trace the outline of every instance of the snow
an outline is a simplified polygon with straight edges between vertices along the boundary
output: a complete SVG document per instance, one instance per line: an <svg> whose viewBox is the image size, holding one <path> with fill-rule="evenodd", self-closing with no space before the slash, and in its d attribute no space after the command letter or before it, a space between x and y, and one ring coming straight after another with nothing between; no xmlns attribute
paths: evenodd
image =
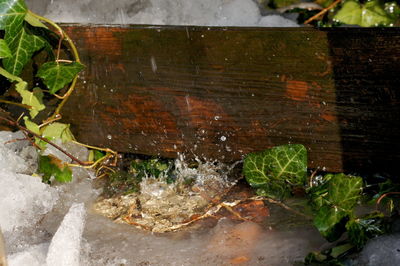
<svg viewBox="0 0 400 266"><path fill-rule="evenodd" d="M35 151L27 152L31 147L26 146L27 142L23 141L9 142L24 137L21 133L0 132L0 142L6 144L0 145L0 186L1 190L0 205L0 228L5 233L14 231L14 230L29 226L36 223L48 212L52 209L58 198L56 189L52 188L41 182L41 178L28 175L33 173L37 169L35 164L36 158Z"/></svg>
<svg viewBox="0 0 400 266"><path fill-rule="evenodd" d="M373 266L376 265L385 266L400 265L400 254L399 250L400 244L400 235L398 232L397 234L381 236L368 241L366 245L362 251L357 265Z"/></svg>
<svg viewBox="0 0 400 266"><path fill-rule="evenodd" d="M46 260L46 255L48 248L48 243L44 243L42 244L34 245L29 247L25 250L17 253L15 253L9 256L8 259L9 266L20 266L24 265L35 266L42 266L45 264Z"/></svg>
<svg viewBox="0 0 400 266"><path fill-rule="evenodd" d="M20 227L26 227L36 223L42 216L50 211L54 205L58 197L56 190L41 182L40 178L22 174L18 174L7 171L0 170L0 186L2 191L2 195L0 198L0 226L4 232L12 231Z"/></svg>
<svg viewBox="0 0 400 266"><path fill-rule="evenodd" d="M80 254L81 246L82 234L84 227L86 210L84 204L80 203L81 204L73 204L68 212L64 218L60 226L54 236L51 242L48 252L46 260L47 266L74 266L80 264Z"/></svg>
<svg viewBox="0 0 400 266"><path fill-rule="evenodd" d="M26 0L28 6L38 13L57 22L82 23L111 24L142 24L165 25L187 25L210 26L253 26L276 27L293 27L298 26L297 23L278 15L272 15L262 16L259 6L255 0L125 0L113 1L111 6L109 0L54 0L46 5L43 4L43 0Z"/></svg>
<svg viewBox="0 0 400 266"><path fill-rule="evenodd" d="M228 221L221 220L214 228L198 230L188 230L160 235L149 233L125 224L118 224L93 212L92 207L101 190L95 188L89 172L81 168L74 168L73 182L66 184L56 184L51 186L41 183L39 178L31 175L36 166L28 161L29 166L25 165L26 158L35 156L25 151L29 148L27 141L20 141L4 144L7 141L21 135L17 133L0 132L0 161L3 167L0 172L0 223L4 236L8 262L10 266L41 265L170 265L226 265L229 260L246 256L250 265L265 265L266 260L272 265L289 265L295 260L301 259L311 250L316 249L325 243L317 231L310 227L297 227L288 231L281 231L249 223L242 225ZM81 152L83 160L88 152L76 145L65 145L72 154ZM231 232L241 239L243 248L239 249L229 239L230 235L223 232ZM213 246L214 241L225 241L227 247L218 251ZM184 172L188 174L199 176L199 172ZM249 230L253 232L251 236L247 234ZM212 174L212 168L207 170Z"/></svg>

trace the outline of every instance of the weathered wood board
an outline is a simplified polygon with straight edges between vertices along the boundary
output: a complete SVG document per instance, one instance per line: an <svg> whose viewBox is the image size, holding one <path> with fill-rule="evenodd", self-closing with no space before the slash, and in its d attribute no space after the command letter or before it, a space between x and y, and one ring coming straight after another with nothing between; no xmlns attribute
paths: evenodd
<svg viewBox="0 0 400 266"><path fill-rule="evenodd" d="M76 90L63 110L64 119L72 124L73 130L79 140L88 144L110 147L118 151L173 157L179 152L227 161L237 160L247 153L286 143L302 143L309 149L309 163L312 168L325 168L329 171L389 171L400 160L400 105L399 101L400 71L400 29L329 29L319 30L307 28L282 29L278 28L228 28L144 26L99 26L63 25L75 41L87 68L81 75Z"/></svg>

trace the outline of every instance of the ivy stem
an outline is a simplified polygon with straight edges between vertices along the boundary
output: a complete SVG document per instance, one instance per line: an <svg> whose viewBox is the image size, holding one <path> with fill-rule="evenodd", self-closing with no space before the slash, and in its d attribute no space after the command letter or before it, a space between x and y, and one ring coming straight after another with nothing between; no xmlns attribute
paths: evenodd
<svg viewBox="0 0 400 266"><path fill-rule="evenodd" d="M56 148L67 156L72 160L78 163L79 165L84 166L91 164L91 163L86 162L82 162L82 161L78 159L74 156L69 153L56 144L34 132L33 132L27 128L22 126L16 121L12 120L14 119L2 117L0 115L0 120L2 120L6 122L11 125L16 127L23 132L25 136L28 134L32 135Z"/></svg>
<svg viewBox="0 0 400 266"><path fill-rule="evenodd" d="M271 198L260 196L256 196L249 199L256 200L265 200L269 202L270 203L275 204L299 216L301 216L307 219L308 220L312 220L313 218L292 208L280 201L275 200Z"/></svg>
<svg viewBox="0 0 400 266"><path fill-rule="evenodd" d="M343 0L337 0L335 1L330 5L326 8L322 9L321 11L304 22L304 24L309 24L309 23L323 15L331 9L333 8Z"/></svg>
<svg viewBox="0 0 400 266"><path fill-rule="evenodd" d="M28 110L32 109L31 108L31 106L19 103L17 103L15 102L2 99L0 99L0 103L2 103L18 106L24 108Z"/></svg>
<svg viewBox="0 0 400 266"><path fill-rule="evenodd" d="M30 11L28 11L32 16L50 25L58 31L60 36L60 44L62 40L64 40L68 43L69 47L71 50L75 61L79 63L81 62L80 59L77 49L71 38L68 35L61 27L54 22L53 21L41 16ZM78 77L77 75L73 80L70 86L67 91L61 98L62 100L56 108L53 114L49 119L54 119L60 112L66 101L72 93L74 91ZM57 62L61 61L58 58L61 46L61 45L59 45L57 53Z"/></svg>
<svg viewBox="0 0 400 266"><path fill-rule="evenodd" d="M378 206L382 200L384 198L390 195L399 195L400 193L400 192L390 192L386 193L380 196L377 201L376 204Z"/></svg>

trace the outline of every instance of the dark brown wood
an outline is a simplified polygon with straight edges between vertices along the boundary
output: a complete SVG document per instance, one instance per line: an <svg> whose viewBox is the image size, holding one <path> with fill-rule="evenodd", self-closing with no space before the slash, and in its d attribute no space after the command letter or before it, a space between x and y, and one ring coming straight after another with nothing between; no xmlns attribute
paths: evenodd
<svg viewBox="0 0 400 266"><path fill-rule="evenodd" d="M112 148L118 151L173 157L179 152L227 161L237 160L247 153L286 143L302 143L309 149L309 165L313 168L319 167L331 171L356 170L384 170L400 158L399 115L400 30L354 29L317 30L307 28L285 29L129 26L119 27L65 25L64 27L76 42L86 68L79 81L75 92L63 110L64 119L71 123L74 132L79 140L89 144ZM379 161L379 156L385 156L385 160Z"/></svg>

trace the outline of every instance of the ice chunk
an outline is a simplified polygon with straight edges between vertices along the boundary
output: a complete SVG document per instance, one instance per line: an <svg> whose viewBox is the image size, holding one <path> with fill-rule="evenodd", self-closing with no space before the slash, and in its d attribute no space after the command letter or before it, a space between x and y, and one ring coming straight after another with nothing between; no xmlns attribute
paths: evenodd
<svg viewBox="0 0 400 266"><path fill-rule="evenodd" d="M255 2L251 1L236 0L232 0L226 2L221 5L220 10L217 14L218 20L216 25L225 26L253 26L257 25L260 18L260 11L258 7Z"/></svg>
<svg viewBox="0 0 400 266"><path fill-rule="evenodd" d="M40 178L22 174L18 174L0 169L0 184L1 190L0 197L0 226L4 232L11 231L19 227L25 227L33 225L39 221L42 217L52 209L58 198L58 193L55 189L41 182ZM0 158L1 162L4 158Z"/></svg>
<svg viewBox="0 0 400 266"><path fill-rule="evenodd" d="M400 242L400 234L397 234L385 236L381 236L371 240L368 242L362 251L357 265L361 265L370 266L378 265L385 266L400 265L400 254L399 250Z"/></svg>
<svg viewBox="0 0 400 266"><path fill-rule="evenodd" d="M54 236L51 242L47 256L46 260L47 266L72 266L79 265L80 261L80 255L82 235L84 227L86 211L83 203L76 204L76 203L71 206L68 212L65 216L60 226Z"/></svg>
<svg viewBox="0 0 400 266"><path fill-rule="evenodd" d="M8 262L9 266L23 266L27 265L32 266L41 266L45 265L46 259L46 255L49 245L48 243L42 243L44 244L35 245L30 247L23 251L13 254L8 257Z"/></svg>
<svg viewBox="0 0 400 266"><path fill-rule="evenodd" d="M22 140L25 136L20 132L14 132L0 131L0 169L4 171L5 170L11 171L19 173L31 174L35 171L37 166L36 163L37 154L33 147L28 146L29 142Z"/></svg>
<svg viewBox="0 0 400 266"><path fill-rule="evenodd" d="M299 25L293 21L285 18L281 16L277 15L269 15L261 18L259 22L258 21L259 26L270 27L298 27Z"/></svg>

